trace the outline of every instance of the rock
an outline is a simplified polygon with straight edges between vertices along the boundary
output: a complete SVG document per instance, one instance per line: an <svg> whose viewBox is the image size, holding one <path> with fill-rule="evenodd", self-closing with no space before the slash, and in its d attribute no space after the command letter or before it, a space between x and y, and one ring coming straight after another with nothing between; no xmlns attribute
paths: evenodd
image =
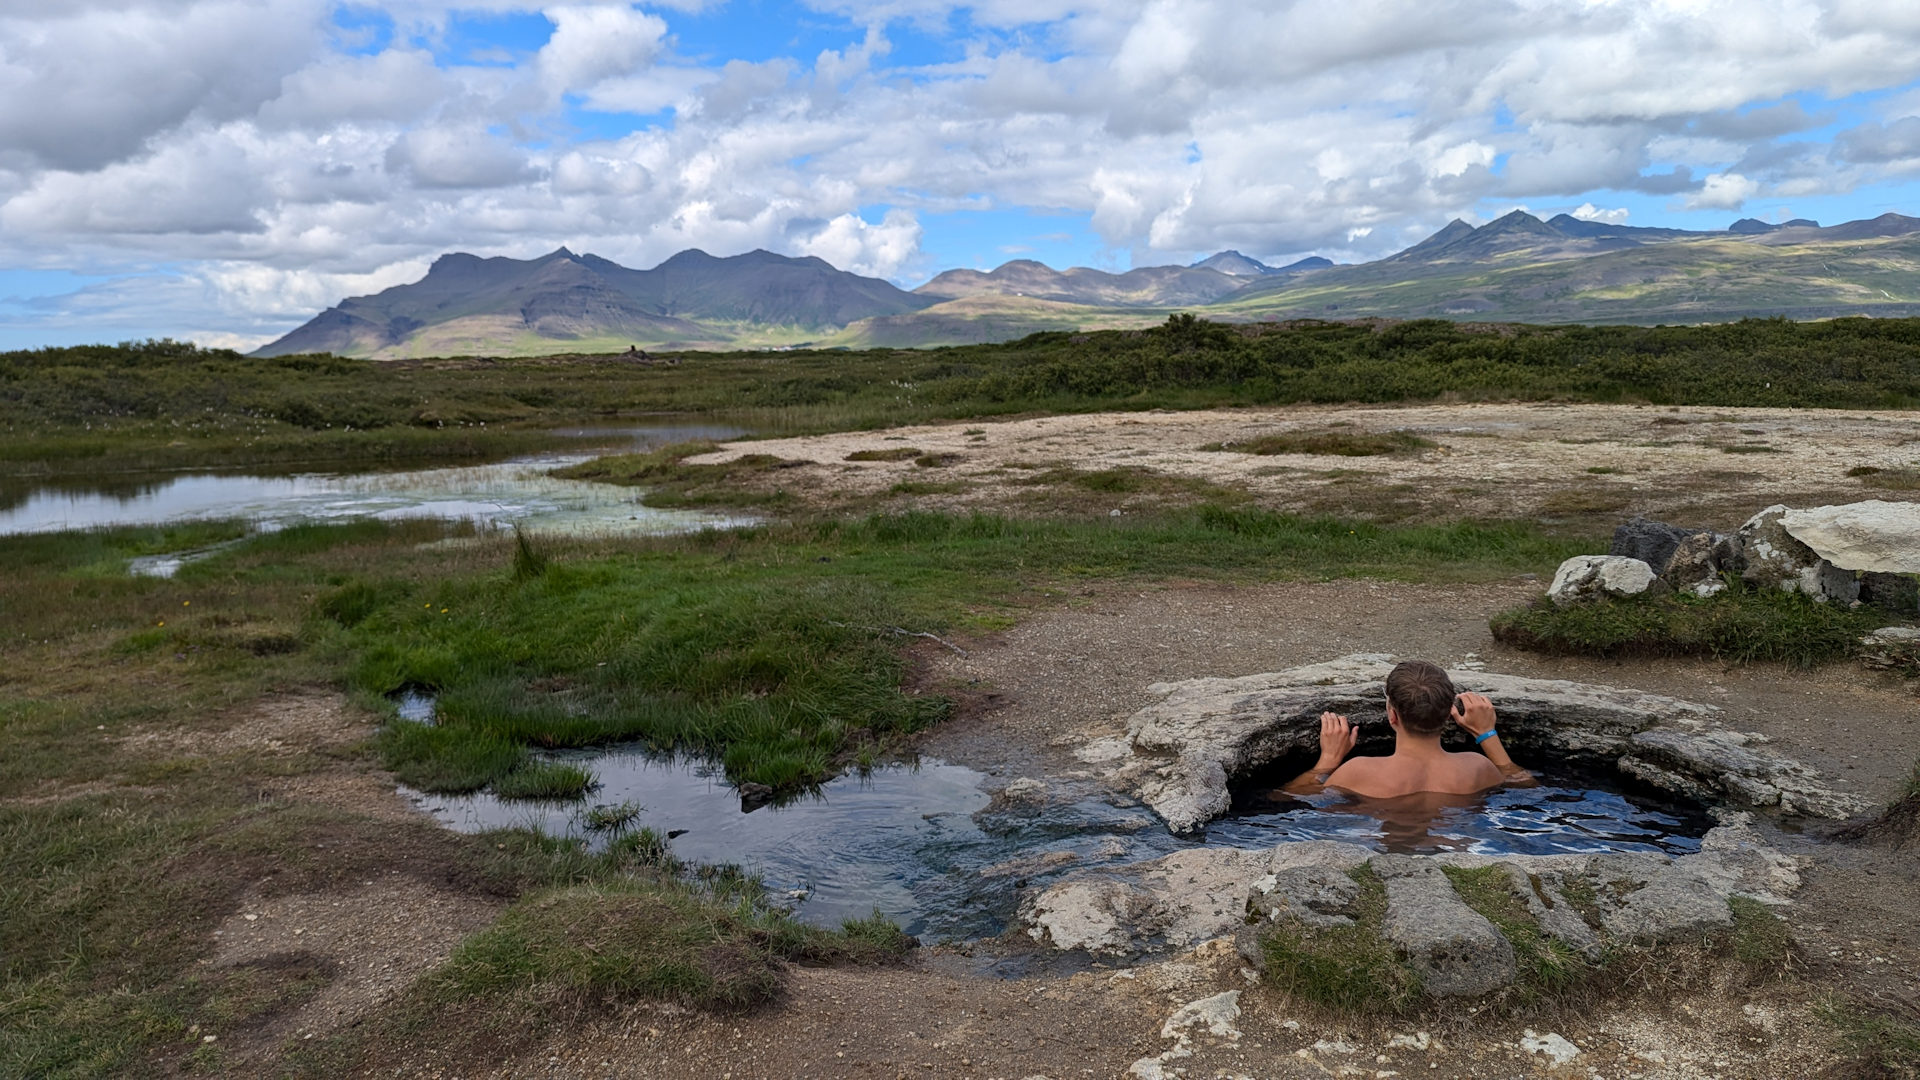
<svg viewBox="0 0 1920 1080"><path fill-rule="evenodd" d="M1603 945L1600 936L1565 898L1559 882L1560 874L1554 871L1532 872L1512 862L1497 863L1506 874L1513 889L1523 900L1542 932L1552 939L1560 941L1590 960L1598 960L1602 953Z"/></svg>
<svg viewBox="0 0 1920 1080"><path fill-rule="evenodd" d="M1787 511L1778 519L1781 528L1819 557L1844 570L1905 574L1920 573L1920 504L1871 500L1848 504Z"/></svg>
<svg viewBox="0 0 1920 1080"><path fill-rule="evenodd" d="M1699 586L1706 583L1724 587L1718 576L1723 572L1738 569L1740 562L1739 543L1733 536L1704 531L1693 534L1680 542L1660 573L1663 580L1676 590L1691 589L1698 595L1712 595L1699 591Z"/></svg>
<svg viewBox="0 0 1920 1080"><path fill-rule="evenodd" d="M1920 674L1920 628L1903 626L1891 626L1882 628L1861 638L1862 651L1861 656L1862 663L1871 668L1901 671Z"/></svg>
<svg viewBox="0 0 1920 1080"><path fill-rule="evenodd" d="M1762 587L1778 586L1794 592L1798 590L1802 571L1815 565L1821 558L1795 537L1782 524L1782 518L1790 512L1786 505L1776 504L1760 511L1742 525L1738 533L1743 564L1742 577L1748 584Z"/></svg>
<svg viewBox="0 0 1920 1080"><path fill-rule="evenodd" d="M752 782L739 784L738 792L743 812L750 812L771 802L774 796L774 789L768 785Z"/></svg>
<svg viewBox="0 0 1920 1080"><path fill-rule="evenodd" d="M1035 778L1021 777L1010 782L992 797L989 809L997 811L1021 810L1036 811L1046 806L1050 795L1049 787L1046 782Z"/></svg>
<svg viewBox="0 0 1920 1080"><path fill-rule="evenodd" d="M1129 720L1130 754L1104 763L1106 783L1137 795L1175 832L1187 832L1227 811L1230 779L1287 757L1308 758L1318 749L1318 717L1323 710L1346 714L1356 722L1362 751L1389 746L1392 737L1384 718L1383 682L1393 658L1377 654L1356 654L1320 664L1234 679L1200 679L1148 687L1160 697ZM1504 742L1541 757L1626 772L1683 795L1711 802L1744 790L1755 805L1778 805L1793 812L1848 817L1849 798L1830 791L1804 766L1730 735L1720 742L1635 745L1634 735L1651 731L1706 737L1717 731L1715 707L1627 689L1554 680L1537 680L1479 671L1454 670L1449 673L1458 689L1488 694L1497 708ZM1737 749L1742 778L1724 782L1720 773L1733 766L1720 749L1722 742Z"/></svg>
<svg viewBox="0 0 1920 1080"><path fill-rule="evenodd" d="M1328 866L1300 866L1281 870L1255 881L1246 899L1246 913L1268 921L1293 920L1310 927L1353 925L1352 909L1360 894L1359 884L1348 874Z"/></svg>
<svg viewBox="0 0 1920 1080"><path fill-rule="evenodd" d="M1654 729L1633 734L1616 766L1623 771L1701 803L1757 807L1777 807L1787 811L1842 820L1866 809L1866 800L1827 788L1812 769L1757 746L1753 735L1723 730Z"/></svg>
<svg viewBox="0 0 1920 1080"><path fill-rule="evenodd" d="M1615 528L1608 556L1629 558L1648 564L1657 575L1663 571L1680 544L1697 534L1699 530L1672 525L1637 516Z"/></svg>
<svg viewBox="0 0 1920 1080"><path fill-rule="evenodd" d="M1632 944L1645 945L1678 940L1694 940L1732 925L1731 911L1725 896L1715 889L1712 882L1691 868L1671 864L1655 872L1642 886L1627 893L1618 907L1604 915L1604 927L1611 938Z"/></svg>
<svg viewBox="0 0 1920 1080"><path fill-rule="evenodd" d="M1186 947L1229 935L1246 922L1250 883L1305 867L1324 867L1338 874L1366 862L1372 853L1360 846L1324 841L1285 843L1267 851L1203 846L1125 867L1131 878L1123 882L1108 874L1059 882L1024 901L1019 917L1034 940L1057 948L1128 954L1164 947Z"/></svg>
<svg viewBox="0 0 1920 1080"><path fill-rule="evenodd" d="M1642 560L1618 556L1576 556L1562 562L1546 594L1557 607L1607 596L1632 596L1645 592L1658 580L1651 566Z"/></svg>
<svg viewBox="0 0 1920 1080"><path fill-rule="evenodd" d="M1386 884L1387 910L1381 934L1400 949L1420 978L1424 991L1434 996L1472 996L1511 984L1519 974L1512 944L1490 923L1459 898L1438 863L1410 856L1381 855L1370 863Z"/></svg>
<svg viewBox="0 0 1920 1080"><path fill-rule="evenodd" d="M1730 813L1721 816L1722 824L1710 830L1702 840L1700 852L1677 859L1677 864L1707 880L1720 894L1742 896L1769 904L1783 904L1801 885L1797 860L1768 846L1753 827L1750 813Z"/></svg>
<svg viewBox="0 0 1920 1080"><path fill-rule="evenodd" d="M1177 1038L1191 1033L1196 1027L1203 1028L1212 1035L1234 1040L1241 1038L1241 1033L1234 1025L1240 1014L1239 1002L1240 991L1232 990L1184 1004L1166 1020L1161 1031L1161 1038Z"/></svg>
<svg viewBox="0 0 1920 1080"><path fill-rule="evenodd" d="M1796 580L1781 583L1791 591L1797 590L1817 602L1838 604L1844 606L1852 604L1859 599L1860 585L1856 574L1836 567L1828 561L1822 559L1800 570Z"/></svg>
<svg viewBox="0 0 1920 1080"><path fill-rule="evenodd" d="M1025 903L1022 914L1029 936L1037 942L1063 950L1080 949L1095 953L1128 953L1133 937L1141 932L1145 905L1136 905L1131 887L1115 880L1069 881L1052 887Z"/></svg>
<svg viewBox="0 0 1920 1080"><path fill-rule="evenodd" d="M1860 599L1889 612L1909 616L1920 611L1920 581L1909 575L1872 571L1860 574Z"/></svg>
<svg viewBox="0 0 1920 1080"><path fill-rule="evenodd" d="M1531 1029L1526 1029L1518 1045L1523 1051L1547 1057L1555 1068L1565 1065L1579 1055L1580 1051L1573 1043L1556 1033L1537 1034Z"/></svg>

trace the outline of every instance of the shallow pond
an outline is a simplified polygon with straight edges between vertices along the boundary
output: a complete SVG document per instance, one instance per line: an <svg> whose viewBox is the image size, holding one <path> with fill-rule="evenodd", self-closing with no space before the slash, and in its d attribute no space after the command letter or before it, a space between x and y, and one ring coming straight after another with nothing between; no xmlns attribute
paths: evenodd
<svg viewBox="0 0 1920 1080"><path fill-rule="evenodd" d="M549 533L654 533L683 531L732 523L730 518L702 513L651 509L640 505L641 489L552 477L550 470L589 459L591 452L535 454L491 464L398 471L316 472L283 475L180 473L60 481L10 487L0 496L0 535L236 518L269 530L300 522L421 518L470 521L483 527L517 525ZM559 439L604 438L608 451L623 452L696 439L723 439L743 434L739 429L708 426L656 425L569 429L553 432ZM164 576L199 552L156 557L133 569Z"/></svg>
<svg viewBox="0 0 1920 1080"><path fill-rule="evenodd" d="M831 925L878 909L924 940L973 939L998 933L1008 924L1025 892L1079 869L1119 866L1201 844L1259 848L1288 840L1327 839L1398 851L1463 850L1490 854L1619 851L1693 852L1711 821L1699 813L1651 804L1570 779L1530 789L1498 791L1440 812L1423 828L1357 811L1332 797L1241 806L1198 836L1173 837L1151 811L1121 796L1055 793L1042 807L993 802L988 789L1002 784L965 766L926 761L843 776L794 801L747 810L717 767L685 759L662 759L635 749L548 755L588 767L601 785L582 803L504 802L490 795L411 797L443 823L464 833L515 825L603 841L581 823L591 807L632 802L644 808L637 823L671 835L674 854L692 863L735 863L762 875L769 889L811 923ZM420 718L423 705L413 700L407 711Z"/></svg>

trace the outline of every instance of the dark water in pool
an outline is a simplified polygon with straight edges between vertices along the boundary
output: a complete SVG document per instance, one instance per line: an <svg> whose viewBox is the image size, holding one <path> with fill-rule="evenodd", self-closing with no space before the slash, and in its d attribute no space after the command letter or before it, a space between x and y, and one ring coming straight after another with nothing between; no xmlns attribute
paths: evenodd
<svg viewBox="0 0 1920 1080"><path fill-rule="evenodd" d="M589 768L601 786L579 803L503 802L490 795L413 797L444 824L464 832L517 826L604 842L582 824L592 806L633 802L644 808L637 823L668 834L677 857L698 864L734 863L761 874L773 895L811 923L830 925L879 910L925 941L973 939L1001 932L1027 892L1078 870L1117 867L1203 844L1258 848L1299 839L1336 839L1382 850L1461 850L1487 854L1622 851L1692 852L1711 823L1704 815L1658 806L1570 779L1527 790L1506 790L1439 810L1424 829L1412 829L1388 811L1376 817L1332 798L1262 805L1250 800L1197 836L1173 836L1150 810L1121 796L1068 793L1057 786L1045 807L994 805L988 791L1006 782L963 766L927 761L842 776L791 802L747 811L716 765L628 750L551 754ZM421 717L430 704L410 698L407 711Z"/></svg>

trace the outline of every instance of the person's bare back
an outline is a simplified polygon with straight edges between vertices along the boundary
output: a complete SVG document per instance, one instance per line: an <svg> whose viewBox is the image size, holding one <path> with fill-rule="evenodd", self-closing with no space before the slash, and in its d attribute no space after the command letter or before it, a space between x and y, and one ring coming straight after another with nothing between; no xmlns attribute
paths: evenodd
<svg viewBox="0 0 1920 1080"><path fill-rule="evenodd" d="M1423 661L1409 661L1396 666L1387 679L1388 719L1395 733L1395 753L1386 757L1349 758L1358 737L1348 717L1332 713L1322 713L1320 762L1282 789L1293 794L1308 794L1327 788L1366 798L1385 799L1420 793L1472 795L1509 783L1532 783L1531 775L1513 763L1498 740L1494 707L1483 694L1457 694L1443 669ZM1450 719L1472 735L1481 753L1446 751L1441 745L1441 735Z"/></svg>

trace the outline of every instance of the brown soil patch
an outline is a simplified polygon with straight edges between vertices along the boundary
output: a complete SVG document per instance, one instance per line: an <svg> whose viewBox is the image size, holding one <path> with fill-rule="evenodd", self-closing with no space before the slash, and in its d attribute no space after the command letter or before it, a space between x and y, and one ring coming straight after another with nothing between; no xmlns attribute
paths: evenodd
<svg viewBox="0 0 1920 1080"><path fill-rule="evenodd" d="M500 911L497 904L390 872L347 888L279 896L248 895L214 932L214 955L200 962L212 971L298 959L326 975L317 992L296 1007L276 1014L264 1026L244 1033L234 1046L238 1066L281 1044L321 1037L364 1020L422 974L443 962L462 938L486 925Z"/></svg>
<svg viewBox="0 0 1920 1080"><path fill-rule="evenodd" d="M781 473L779 487L822 509L871 502L959 509L1018 508L1030 513L1126 510L1217 496L1207 489L1122 480L1103 486L1066 473L1134 470L1195 485L1223 486L1273 508L1393 519L1533 516L1580 519L1638 513L1706 524L1735 524L1769 502L1840 501L1887 496L1872 476L1848 477L1849 468L1892 470L1920 464L1920 421L1912 413L1546 404L1439 404L1401 407L1298 406L1279 409L1089 414L953 424L731 443L688 464L716 464L754 453L815 464ZM1330 430L1361 436L1407 432L1439 444L1419 452L1361 457L1302 454L1260 455L1233 451L1269 435ZM884 454L903 444L948 460L939 492L920 490L928 472L909 460L847 460ZM1065 499L1035 491L1031 481L1049 470Z"/></svg>

